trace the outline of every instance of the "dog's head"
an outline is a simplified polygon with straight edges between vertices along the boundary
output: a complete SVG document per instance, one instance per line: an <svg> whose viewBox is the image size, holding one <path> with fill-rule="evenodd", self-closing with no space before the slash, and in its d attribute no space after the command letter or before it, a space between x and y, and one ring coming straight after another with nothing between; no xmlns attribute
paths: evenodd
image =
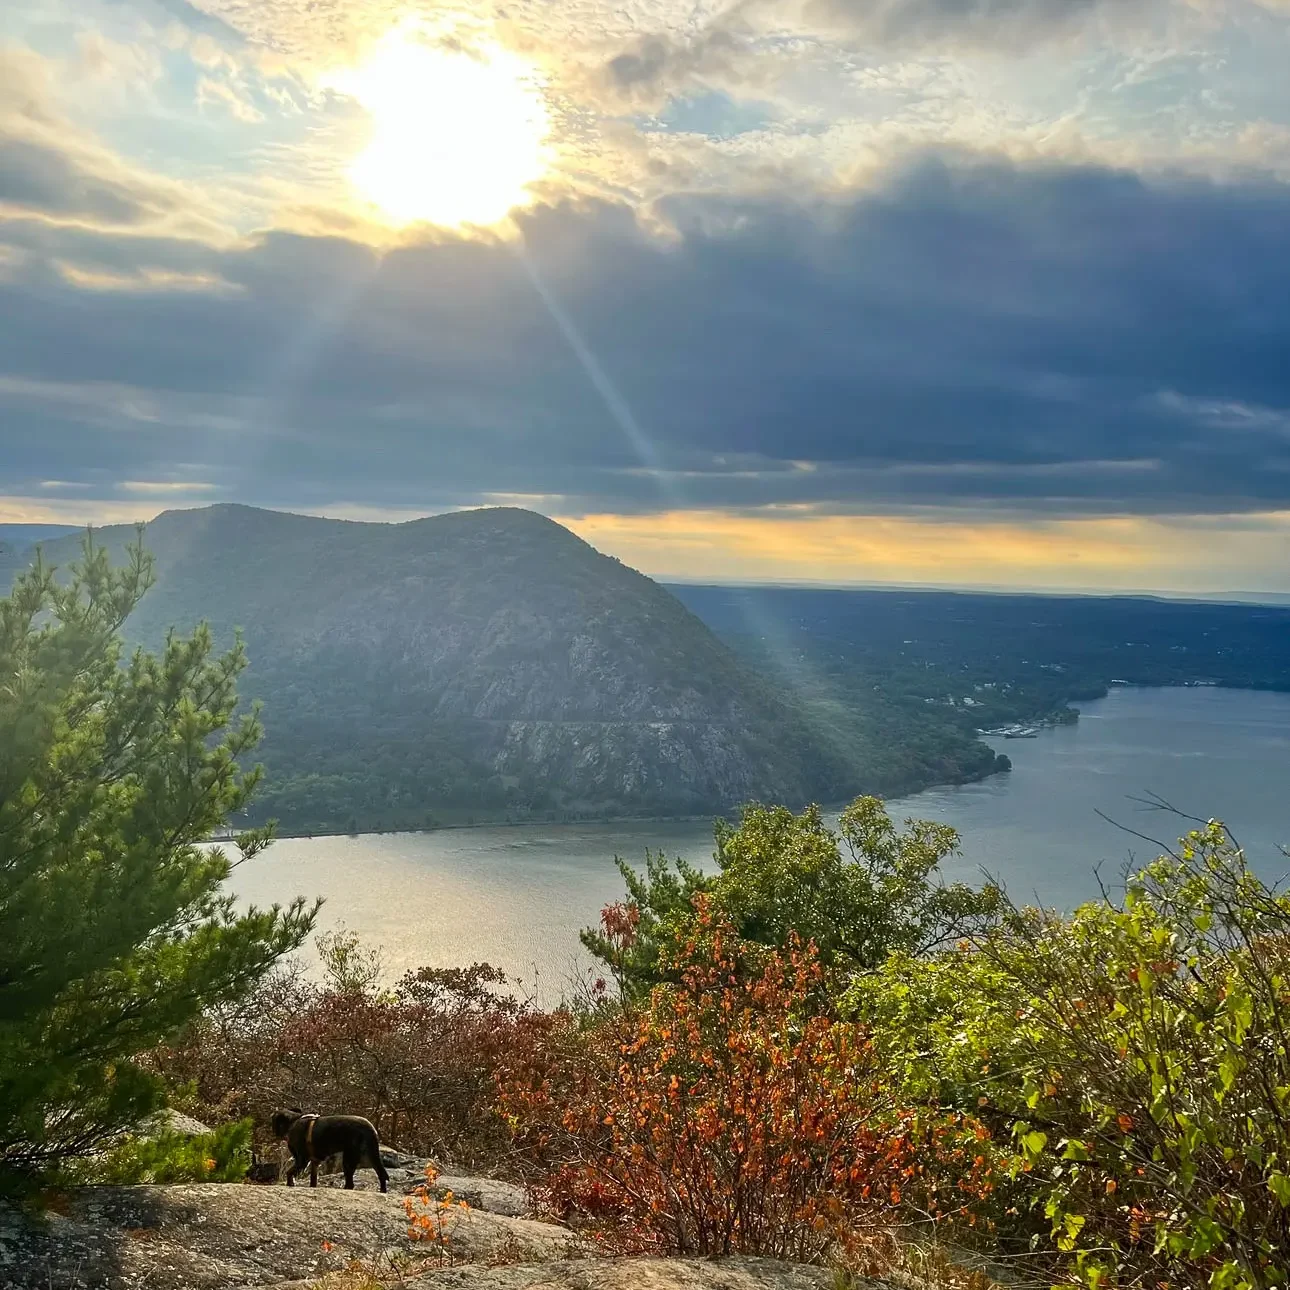
<svg viewBox="0 0 1290 1290"><path fill-rule="evenodd" d="M270 1120L271 1131L275 1139L285 1139L293 1124L304 1114L298 1107L274 1112Z"/></svg>

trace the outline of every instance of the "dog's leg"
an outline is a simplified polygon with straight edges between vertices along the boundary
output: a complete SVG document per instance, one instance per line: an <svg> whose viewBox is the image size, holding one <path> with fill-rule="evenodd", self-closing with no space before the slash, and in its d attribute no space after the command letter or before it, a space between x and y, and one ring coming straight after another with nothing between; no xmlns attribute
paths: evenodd
<svg viewBox="0 0 1290 1290"><path fill-rule="evenodd" d="M287 1171L285 1177L287 1187L294 1187L294 1178L300 1167L300 1163L294 1160Z"/></svg>
<svg viewBox="0 0 1290 1290"><path fill-rule="evenodd" d="M342 1163L345 1180L345 1189L354 1190L354 1174L358 1164L358 1153L353 1147L348 1147L344 1150Z"/></svg>
<svg viewBox="0 0 1290 1290"><path fill-rule="evenodd" d="M377 1175L380 1185L380 1190L383 1194L388 1191L388 1176L382 1161L378 1134L373 1130L369 1139L357 1154L358 1158L357 1163L361 1166L371 1167Z"/></svg>
<svg viewBox="0 0 1290 1290"><path fill-rule="evenodd" d="M381 1193L388 1192L388 1175L381 1158L379 1141L373 1141L364 1156L362 1162L372 1168L378 1177Z"/></svg>
<svg viewBox="0 0 1290 1290"><path fill-rule="evenodd" d="M310 1160L310 1187L317 1188L318 1165L317 1161Z"/></svg>

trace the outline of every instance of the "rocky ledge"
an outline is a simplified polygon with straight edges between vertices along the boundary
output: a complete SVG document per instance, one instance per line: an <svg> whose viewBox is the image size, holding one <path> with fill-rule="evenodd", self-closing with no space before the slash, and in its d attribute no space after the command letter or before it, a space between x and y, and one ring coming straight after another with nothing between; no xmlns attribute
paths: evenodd
<svg viewBox="0 0 1290 1290"><path fill-rule="evenodd" d="M366 1290L396 1285L407 1290L828 1290L833 1280L826 1270L741 1258L717 1261L599 1258L574 1234L559 1226L480 1207L445 1211L443 1246L411 1240L400 1186L385 1195L369 1187L354 1189L216 1184L84 1188L53 1198L51 1211L38 1220L0 1204L0 1285L20 1290L229 1290L239 1287L271 1287L275 1290ZM517 1189L487 1179L456 1178L453 1195L513 1210L520 1203Z"/></svg>
<svg viewBox="0 0 1290 1290"><path fill-rule="evenodd" d="M463 1201L473 1210L480 1210L496 1215L515 1218L532 1216L524 1187L502 1180L444 1172L434 1165L434 1180L428 1188L435 1197L450 1195L456 1200ZM392 1193L410 1193L427 1184L427 1168L433 1165L430 1160L413 1156L384 1146L380 1152L389 1176L388 1185ZM339 1156L323 1162L318 1183L334 1188L343 1188L344 1181ZM355 1190L380 1190L374 1172L359 1169L355 1177ZM278 1176L282 1176L289 1161L284 1150L278 1169ZM307 1185L307 1174L302 1181Z"/></svg>
<svg viewBox="0 0 1290 1290"><path fill-rule="evenodd" d="M0 1285L28 1290L135 1290L223 1290L227 1287L271 1286L310 1280L358 1261L396 1273L427 1263L552 1261L580 1253L583 1247L571 1233L555 1225L478 1210L455 1210L445 1219L445 1248L409 1240L403 1196L368 1190L221 1184L82 1188L54 1200L52 1212L36 1221L11 1210L0 1210Z"/></svg>
<svg viewBox="0 0 1290 1290"><path fill-rule="evenodd" d="M831 1275L822 1269L756 1258L732 1257L718 1260L700 1260L635 1258L571 1260L542 1264L499 1266L467 1265L428 1271L399 1282L399 1290L827 1290L835 1283ZM317 1290L333 1290L326 1280L315 1284ZM875 1283L869 1290L893 1290ZM857 1290L863 1290L865 1283L856 1282ZM338 1285L335 1290L350 1290Z"/></svg>

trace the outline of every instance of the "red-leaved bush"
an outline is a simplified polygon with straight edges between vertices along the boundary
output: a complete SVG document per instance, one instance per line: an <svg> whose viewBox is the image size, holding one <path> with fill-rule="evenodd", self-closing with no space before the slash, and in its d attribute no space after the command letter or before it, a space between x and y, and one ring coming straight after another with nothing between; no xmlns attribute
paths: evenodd
<svg viewBox="0 0 1290 1290"><path fill-rule="evenodd" d="M321 1113L356 1113L374 1121L385 1143L467 1167L498 1167L511 1150L510 1134L495 1105L500 1060L528 1050L558 1021L505 993L506 977L484 964L463 969L424 969L406 975L391 989L383 989L375 978L312 980L289 968L270 975L245 1002L209 1011L173 1043L153 1051L147 1060L168 1082L178 1105L213 1124L248 1115L255 1118L260 1148L270 1148L265 1127L274 1108L293 1105Z"/></svg>
<svg viewBox="0 0 1290 1290"><path fill-rule="evenodd" d="M707 1255L740 1252L807 1261L862 1243L893 1217L905 1187L919 1179L910 1138L918 1120L896 1107L865 1032L809 1006L820 999L823 973L813 947L795 942L779 952L749 945L715 919L700 897L693 928L672 963L680 984L656 987L645 1006L580 1033L571 1022L548 1033L544 1043L503 1064L501 1098L523 1153L538 1165L536 1192L555 1213L588 1220L619 1247Z"/></svg>

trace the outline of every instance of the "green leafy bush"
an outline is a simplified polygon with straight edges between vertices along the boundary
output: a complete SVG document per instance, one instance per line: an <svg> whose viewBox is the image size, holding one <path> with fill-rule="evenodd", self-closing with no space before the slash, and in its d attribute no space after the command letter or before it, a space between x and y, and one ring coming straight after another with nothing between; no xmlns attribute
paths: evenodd
<svg viewBox="0 0 1290 1290"><path fill-rule="evenodd" d="M154 1135L127 1137L99 1157L79 1162L69 1173L68 1180L73 1182L125 1185L194 1182L239 1182L245 1177L251 1160L252 1119L246 1119L221 1126L208 1134L188 1135L166 1128Z"/></svg>
<svg viewBox="0 0 1290 1290"><path fill-rule="evenodd" d="M1268 888L1247 869L1243 855L1219 824L1189 833L1177 853L1156 861L1130 880L1122 902L1087 905L1068 921L1035 912L1013 920L1008 934L985 946L988 959L1026 994L1015 1043L1024 1058L1028 1113L1015 1127L1020 1143L1048 1182L1045 1209L1058 1245L1077 1254L1077 1267L1092 1285L1130 1273L1168 1278L1206 1276L1213 1290L1284 1285L1290 1277L1290 901Z"/></svg>
<svg viewBox="0 0 1290 1290"><path fill-rule="evenodd" d="M878 798L861 796L842 812L837 833L828 827L818 806L796 814L784 807L750 806L737 827L722 821L716 827L717 874L705 874L680 861L674 871L663 855L648 856L644 877L619 861L627 886L627 901L606 910L600 928L583 932L583 944L609 966L625 994L641 995L666 976L659 962L684 942L694 915L694 896L704 894L715 914L730 924L742 940L782 949L794 935L812 943L823 968L845 972L878 967L891 952L923 953L988 922L1002 908L999 891L939 882L939 865L958 850L958 835L948 825L910 820L899 830Z"/></svg>
<svg viewBox="0 0 1290 1290"><path fill-rule="evenodd" d="M1123 897L1086 904L1068 918L1043 910L1014 910L992 934L934 961L890 960L881 976L855 986L848 1002L873 1025L880 1047L913 1091L973 1110L1014 1142L1012 1158L1000 1157L997 1206L1016 1211L1016 1229L1031 1227L1086 1285L1205 1285L1214 1290L1267 1290L1290 1281L1290 899L1261 882L1221 824L1190 831L1178 848L1128 879Z"/></svg>

